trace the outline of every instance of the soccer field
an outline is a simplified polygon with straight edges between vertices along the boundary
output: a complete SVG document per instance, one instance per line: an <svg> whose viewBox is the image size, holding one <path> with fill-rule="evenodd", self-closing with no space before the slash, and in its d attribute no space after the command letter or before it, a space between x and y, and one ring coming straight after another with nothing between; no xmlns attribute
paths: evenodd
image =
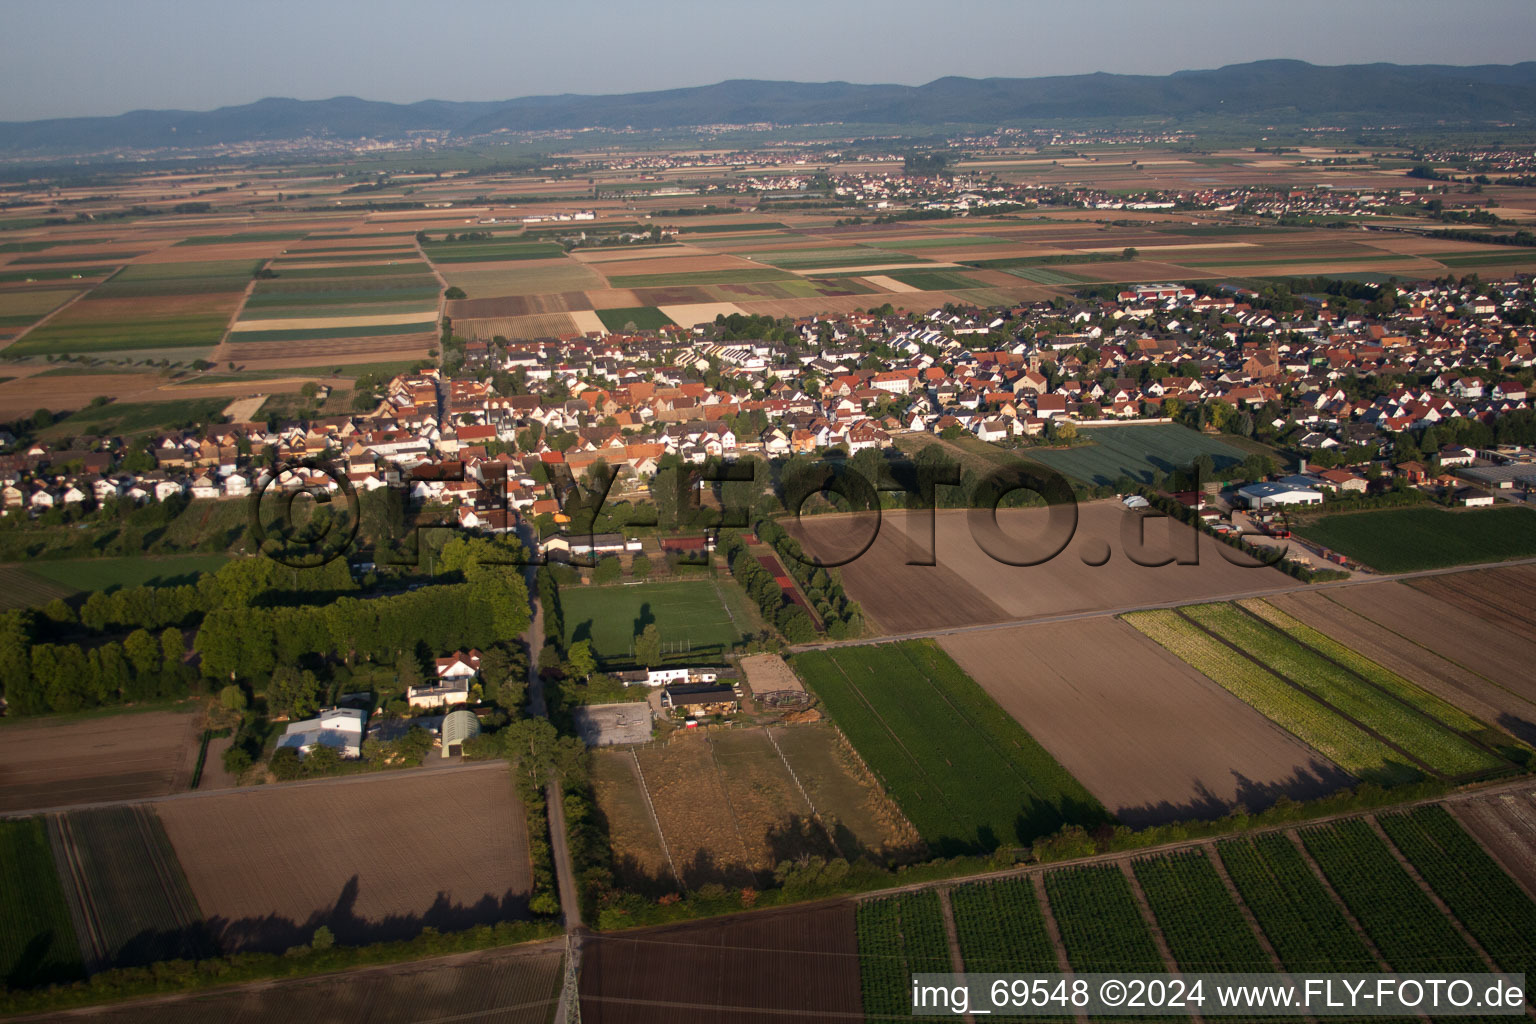
<svg viewBox="0 0 1536 1024"><path fill-rule="evenodd" d="M597 587L564 586L559 594L567 645L590 639L595 656L607 664L627 664L630 660L633 640L648 624L655 623L662 637L664 653L669 660L680 657L717 657L742 637L740 629L718 588L734 585L731 581L706 580Z"/></svg>

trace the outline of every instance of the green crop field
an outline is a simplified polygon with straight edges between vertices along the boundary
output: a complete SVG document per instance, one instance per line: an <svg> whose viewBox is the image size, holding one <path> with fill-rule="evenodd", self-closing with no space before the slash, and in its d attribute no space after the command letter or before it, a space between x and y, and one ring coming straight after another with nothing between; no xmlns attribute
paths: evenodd
<svg viewBox="0 0 1536 1024"><path fill-rule="evenodd" d="M948 895L964 970L981 973L1053 973L1059 970L1047 920L1054 920L1068 961L1076 971L1139 972L1373 972L1381 969L1367 942L1381 951L1390 969L1400 972L1484 971L1488 969L1429 894L1436 895L1502 971L1529 973L1536 960L1536 941L1529 924L1536 919L1536 904L1440 804L1378 816L1391 847L1364 816L1298 830L1305 854L1289 834L1276 832L1227 839L1202 848L1139 856L1130 863L1134 886L1119 864L1047 867L1043 875L1044 902L1029 876L955 885ZM866 1013L896 1013L897 988L915 970L949 973L949 966L915 967L915 962L940 962L941 945L932 931L942 908L919 892L862 902L858 909L858 934ZM1145 914L1150 913L1173 961L1165 964ZM1423 885L1402 866L1392 846L1412 865ZM1222 1019L1207 1002L1207 1019Z"/></svg>
<svg viewBox="0 0 1536 1024"><path fill-rule="evenodd" d="M915 973L949 973L951 965L940 903L936 893L930 890L861 902L857 907L856 923L860 960L861 987L865 1013L876 1019L909 1016L911 1009L911 975Z"/></svg>
<svg viewBox="0 0 1536 1024"><path fill-rule="evenodd" d="M195 582L199 574L215 572L229 560L226 554L178 556L153 556L80 559L40 560L27 564L26 571L75 592L82 592L148 585L168 586Z"/></svg>
<svg viewBox="0 0 1536 1024"><path fill-rule="evenodd" d="M628 329L628 325L633 324L635 330L656 330L668 326L675 326L674 322L657 308L653 306L647 307L626 307L597 310L597 314L604 326L610 331L622 331Z"/></svg>
<svg viewBox="0 0 1536 1024"><path fill-rule="evenodd" d="M144 349L211 347L219 342L227 325L229 315L181 315L141 316L125 322L101 321L87 322L84 318L90 314L90 301L88 297L4 350L7 357L61 353L81 353Z"/></svg>
<svg viewBox="0 0 1536 1024"><path fill-rule="evenodd" d="M1328 881L1394 971L1402 972L1427 971L1482 972L1487 967L1399 862L1365 820L1353 819L1322 827L1303 829L1299 834Z"/></svg>
<svg viewBox="0 0 1536 1024"><path fill-rule="evenodd" d="M1400 752L1398 763L1405 754L1412 764L1447 777L1474 776L1510 767L1502 757L1443 725L1414 702L1375 686L1288 635L1232 604L1204 604L1185 607L1181 611L1212 634L1261 662L1268 670L1305 691L1298 699L1309 695Z"/></svg>
<svg viewBox="0 0 1536 1024"><path fill-rule="evenodd" d="M1098 801L930 640L802 653L794 658L794 667L929 844L943 853L988 850L1004 844L1027 844L1068 824L1098 825L1110 818Z"/></svg>
<svg viewBox="0 0 1536 1024"><path fill-rule="evenodd" d="M282 329L242 331L230 335L231 343L280 342L361 337L387 336L417 334L436 331L436 322L432 318L407 323L374 325L343 326L297 329Z"/></svg>
<svg viewBox="0 0 1536 1024"><path fill-rule="evenodd" d="M1208 455L1218 470L1245 461L1245 453L1229 444L1175 423L1080 429L1079 436L1090 443L1062 449L1031 449L1027 456L1081 482L1112 487L1123 475L1141 483L1151 483L1156 473L1167 473L1176 468L1189 468L1200 455Z"/></svg>
<svg viewBox="0 0 1536 1024"><path fill-rule="evenodd" d="M305 232L277 231L254 231L217 235L201 235L187 237L175 243L176 246L187 246L235 244L254 242L299 240L305 237Z"/></svg>
<svg viewBox="0 0 1536 1024"><path fill-rule="evenodd" d="M638 274L609 276L608 281L612 288L669 287L712 284L735 284L771 280L797 280L795 275L766 266L740 269L662 274Z"/></svg>
<svg viewBox="0 0 1536 1024"><path fill-rule="evenodd" d="M1510 735L1483 722L1317 630L1313 629L1264 600L1249 599L1238 604L1360 679L1408 704L1454 732L1459 733L1510 760L1525 761L1526 753Z"/></svg>
<svg viewBox="0 0 1536 1024"><path fill-rule="evenodd" d="M1051 871L1046 875L1045 884L1051 908L1056 919L1070 964L1077 972L1126 971L1150 973L1163 972L1166 967L1140 911L1128 880L1118 866L1107 865Z"/></svg>
<svg viewBox="0 0 1536 1024"><path fill-rule="evenodd" d="M1514 504L1477 509L1398 508L1328 515L1296 527L1297 534L1383 572L1395 573L1536 556L1536 510Z"/></svg>
<svg viewBox="0 0 1536 1024"><path fill-rule="evenodd" d="M1536 918L1536 904L1442 806L1433 805L1405 813L1378 816L1378 820L1388 836L1503 971L1528 974L1527 996L1536 988L1536 935L1530 925Z"/></svg>
<svg viewBox="0 0 1536 1024"><path fill-rule="evenodd" d="M632 664L632 642L648 623L657 625L667 655L685 659L690 651L694 659L719 657L742 637L719 588L735 585L728 581L699 580L593 587L566 586L560 589L560 603L567 645L589 639L599 660L610 666Z"/></svg>
<svg viewBox="0 0 1536 1024"><path fill-rule="evenodd" d="M0 272L0 283L23 283L37 281L51 281L83 279L100 277L110 273L117 268L110 266L95 266L87 268L73 267L66 269L8 271Z"/></svg>
<svg viewBox="0 0 1536 1024"><path fill-rule="evenodd" d="M140 804L74 811L48 818L49 839L63 863L72 865L64 886L75 891L75 904L87 907L92 933L90 940L105 966L139 966L167 959L204 957L213 951L212 942L172 845L151 805Z"/></svg>
<svg viewBox="0 0 1536 1024"><path fill-rule="evenodd" d="M1364 943L1292 842L1282 834L1270 833L1254 837L1228 840L1218 843L1219 856L1240 895L1287 970L1299 972L1348 971L1375 971L1379 967Z"/></svg>
<svg viewBox="0 0 1536 1024"><path fill-rule="evenodd" d="M979 282L960 273L944 270L893 270L884 273L884 276L918 289L935 291L972 289L980 286Z"/></svg>
<svg viewBox="0 0 1536 1024"><path fill-rule="evenodd" d="M444 242L433 242L423 245L422 249L433 263L457 263L507 261L530 259L542 259L561 256L565 253L561 244L550 242L506 241L496 241Z"/></svg>
<svg viewBox="0 0 1536 1024"><path fill-rule="evenodd" d="M1420 780L1424 776L1403 755L1288 684L1284 680L1170 610L1156 610L1126 614L1122 619L1199 671L1357 777L1387 785Z"/></svg>
<svg viewBox="0 0 1536 1024"><path fill-rule="evenodd" d="M837 267L849 267L912 263L923 263L932 261L903 254L861 246L847 248L791 250L757 254L756 259L767 264L787 269L815 269Z"/></svg>
<svg viewBox="0 0 1536 1024"><path fill-rule="evenodd" d="M1076 285L1092 280L1082 275L1041 266L997 268L1011 275L1034 283L1048 285Z"/></svg>
<svg viewBox="0 0 1536 1024"><path fill-rule="evenodd" d="M47 433L60 436L71 436L84 433L121 435L188 425L201 426L218 421L222 411L228 404L228 399L187 399L178 401L133 403L115 402L84 408L47 428Z"/></svg>
<svg viewBox="0 0 1536 1024"><path fill-rule="evenodd" d="M75 980L83 974L80 952L65 897L56 872L44 822L40 818L0 821L0 979L6 987L15 989Z"/></svg>
<svg viewBox="0 0 1536 1024"><path fill-rule="evenodd" d="M1271 972L1276 966L1264 951L1205 852L1195 850L1136 860L1132 868L1175 960L1184 971L1251 972Z"/></svg>
<svg viewBox="0 0 1536 1024"><path fill-rule="evenodd" d="M160 297L243 291L261 264L255 260L218 261L135 265L126 267L96 288L87 299Z"/></svg>

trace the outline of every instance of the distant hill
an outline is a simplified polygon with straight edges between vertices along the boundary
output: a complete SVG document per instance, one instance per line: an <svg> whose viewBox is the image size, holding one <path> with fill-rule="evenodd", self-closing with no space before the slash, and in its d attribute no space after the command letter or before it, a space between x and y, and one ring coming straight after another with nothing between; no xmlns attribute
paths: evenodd
<svg viewBox="0 0 1536 1024"><path fill-rule="evenodd" d="M1047 121L1078 118L1231 116L1279 122L1536 122L1536 62L1468 67L1382 64L1322 67L1299 61L1273 60L1160 76L1097 74L1034 78L945 78L920 86L777 82L738 80L700 87L609 96L556 95L487 102L426 101L399 105L345 97L314 101L271 99L204 112L136 111L118 116L0 123L0 151L9 156L66 154L114 149L197 148L235 143L284 142L315 135L339 140L396 138L425 129L467 138L499 130L540 130L585 127L659 129L705 124L841 122L884 125Z"/></svg>

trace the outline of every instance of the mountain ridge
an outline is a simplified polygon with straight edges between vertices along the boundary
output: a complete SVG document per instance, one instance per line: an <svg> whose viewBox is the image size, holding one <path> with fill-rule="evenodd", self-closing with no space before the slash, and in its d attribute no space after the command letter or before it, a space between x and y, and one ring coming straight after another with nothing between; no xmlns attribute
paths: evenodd
<svg viewBox="0 0 1536 1024"><path fill-rule="evenodd" d="M1010 123L1096 118L1187 118L1217 115L1254 118L1445 121L1490 121L1536 124L1536 61L1507 65L1314 65L1298 60L1276 59L1154 76L1107 73L1023 78L945 76L919 86L733 79L708 85L625 94L551 94L496 101L421 100L403 105L345 95L317 101L275 97L205 111L137 110L114 116L0 122L0 152L13 156L121 149L188 149L244 143L282 142L320 135L334 140L393 139L424 131L466 138L502 132L595 128L671 129L710 124L882 124Z"/></svg>

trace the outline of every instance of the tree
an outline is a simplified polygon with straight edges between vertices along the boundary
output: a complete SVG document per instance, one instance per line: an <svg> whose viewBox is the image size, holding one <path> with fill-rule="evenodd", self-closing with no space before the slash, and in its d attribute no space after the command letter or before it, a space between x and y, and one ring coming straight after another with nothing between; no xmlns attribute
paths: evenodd
<svg viewBox="0 0 1536 1024"><path fill-rule="evenodd" d="M610 584L618 581L622 573L621 565L617 557L607 556L598 561L593 570L592 579L594 584Z"/></svg>
<svg viewBox="0 0 1536 1024"><path fill-rule="evenodd" d="M180 665L185 660L185 642L182 632L174 627L168 627L162 633L160 639L165 668L172 668Z"/></svg>
<svg viewBox="0 0 1536 1024"><path fill-rule="evenodd" d="M635 660L649 668L654 667L661 662L662 652L662 642L659 630L655 623L648 623L635 640Z"/></svg>
<svg viewBox="0 0 1536 1024"><path fill-rule="evenodd" d="M268 763L269 770L280 780L289 780L297 778L302 774L303 768L298 751L292 747L279 747L273 754Z"/></svg>
<svg viewBox="0 0 1536 1024"><path fill-rule="evenodd" d="M123 641L124 650L135 672L141 676L149 676L158 673L162 666L163 654L161 645L148 630L141 628L129 634Z"/></svg>
<svg viewBox="0 0 1536 1024"><path fill-rule="evenodd" d="M307 670L300 671L284 664L273 671L266 692L269 710L278 714L286 714L296 719L308 718L318 710L321 686L313 671Z"/></svg>
<svg viewBox="0 0 1536 1024"><path fill-rule="evenodd" d="M244 712L248 704L248 700L244 690L240 686L232 684L224 687L220 690L219 699L221 706L233 712Z"/></svg>
<svg viewBox="0 0 1536 1024"><path fill-rule="evenodd" d="M596 662L591 649L591 641L584 640L570 646L567 652L567 660L573 674L581 676L585 679L589 679L596 668Z"/></svg>
<svg viewBox="0 0 1536 1024"><path fill-rule="evenodd" d="M645 579L651 574L652 566L650 559L643 555L636 555L632 561L631 572L634 579L639 580Z"/></svg>
<svg viewBox="0 0 1536 1024"><path fill-rule="evenodd" d="M458 300L466 298L466 293L461 287L455 286L449 286L444 293L444 298L450 300Z"/></svg>
<svg viewBox="0 0 1536 1024"><path fill-rule="evenodd" d="M1138 255L1138 250L1133 247L1126 247L1122 252L1122 258L1127 261L1136 259Z"/></svg>
<svg viewBox="0 0 1536 1024"><path fill-rule="evenodd" d="M410 687L421 687L424 678L420 662L413 652L403 651L396 657L395 670L398 682L403 686Z"/></svg>
<svg viewBox="0 0 1536 1024"><path fill-rule="evenodd" d="M253 763L251 756L243 746L234 745L225 750L222 756L223 766L226 772L237 779L250 769Z"/></svg>

